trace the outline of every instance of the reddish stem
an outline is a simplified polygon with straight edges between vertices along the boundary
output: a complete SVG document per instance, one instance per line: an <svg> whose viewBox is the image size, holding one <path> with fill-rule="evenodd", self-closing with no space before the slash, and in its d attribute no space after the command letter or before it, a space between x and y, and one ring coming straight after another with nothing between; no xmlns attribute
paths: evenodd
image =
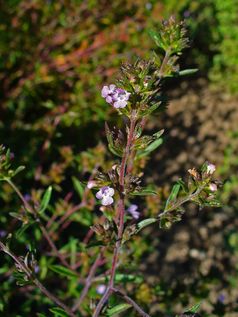
<svg viewBox="0 0 238 317"><path fill-rule="evenodd" d="M133 111L130 121L130 127L128 135L127 140L126 148L122 159L119 176L120 194L120 198L118 204L118 210L116 218L119 218L118 232L117 241L114 248L114 252L112 262L112 267L109 281L108 286L103 296L99 302L94 312L93 317L98 317L103 307L110 296L111 292L113 291L114 283L116 272L117 264L120 250L124 227L124 222L125 204L124 200L125 194L125 174L128 158L129 157L134 138L134 132L136 121L136 115Z"/></svg>

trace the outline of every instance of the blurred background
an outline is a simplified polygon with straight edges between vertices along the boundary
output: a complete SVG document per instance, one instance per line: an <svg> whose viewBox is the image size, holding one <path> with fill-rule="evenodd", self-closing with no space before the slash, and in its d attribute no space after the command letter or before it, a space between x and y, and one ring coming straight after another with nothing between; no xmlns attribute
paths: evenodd
<svg viewBox="0 0 238 317"><path fill-rule="evenodd" d="M185 175L188 168L199 166L206 160L216 164L218 178L225 182L220 197L223 207L203 210L189 206L183 221L175 225L168 231L160 231L156 228L148 229L131 243L123 269L127 273L139 267L142 278L135 279L132 283L123 280L125 289L153 316L173 316L187 307L201 301L201 316L238 317L238 232L237 228L238 186L238 0L112 0L70 0L1 0L0 6L0 141L13 151L13 165L25 165L27 169L16 177L17 184L32 202L36 203L46 187L53 184L54 194L48 217L49 230L56 244L68 250L84 237L88 226L97 221L94 197L89 195L86 206L78 210L60 230L51 224L80 202L74 178L87 180L93 169L109 167L111 158L107 152L104 128L105 119L116 123L117 116L100 95L102 85L115 82L121 62L133 60L135 56L148 57L155 47L147 32L162 20L172 15L187 22L191 44L180 60L181 68L198 68L196 75L181 79L171 80L166 87L170 102L167 112L152 118L148 127L151 132L165 127L165 135L163 144L147 164L145 175L147 183L155 182L160 195L156 198L147 198L147 207L141 205L140 210L145 216L157 214L173 182ZM0 282L0 309L2 316L37 316L37 312L47 311L48 302L29 286L17 287L12 276L12 262L1 255ZM39 278L52 289L59 278L49 267L53 263L47 246L37 228L33 226L12 243L17 254L25 253L25 246L33 237L42 251L38 256L39 268ZM0 235L4 237L19 228L18 222L9 216L9 211L16 211L20 203L7 184L0 183L1 210L0 217ZM67 299L80 293L81 288L72 280L67 285L61 280L62 288L58 295ZM90 254L85 255L78 272L83 276L87 274L91 259ZM99 295L92 291L91 298Z"/></svg>

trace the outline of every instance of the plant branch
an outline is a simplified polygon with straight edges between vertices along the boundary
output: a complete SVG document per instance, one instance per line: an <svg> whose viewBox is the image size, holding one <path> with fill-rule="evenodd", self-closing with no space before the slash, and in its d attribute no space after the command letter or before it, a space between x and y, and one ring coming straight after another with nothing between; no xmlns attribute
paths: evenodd
<svg viewBox="0 0 238 317"><path fill-rule="evenodd" d="M145 312L143 310L137 303L126 294L122 291L116 288L111 289L117 294L121 296L125 301L133 306L133 307L141 316L146 317L150 317L150 315L149 315Z"/></svg>
<svg viewBox="0 0 238 317"><path fill-rule="evenodd" d="M39 288L41 292L45 295L53 302L64 310L71 317L76 317L76 316L68 306L66 305L48 290L44 287L38 279L33 275L31 271L20 258L19 258L11 251L9 249L5 244L0 241L0 250L9 255L14 261L17 266L21 271L25 273L27 277L33 284Z"/></svg>
<svg viewBox="0 0 238 317"><path fill-rule="evenodd" d="M99 302L94 312L93 317L98 317L103 307L110 296L111 292L114 287L114 282L119 255L123 233L124 227L124 222L125 204L124 200L125 194L125 174L128 158L129 157L134 138L134 132L136 121L136 113L133 111L131 116L129 132L127 138L127 142L124 154L122 159L119 176L120 194L119 192L120 197L119 199L118 206L117 219L119 218L118 230L118 234L116 243L114 249L113 257L112 262L112 267L109 281L108 286L103 296Z"/></svg>
<svg viewBox="0 0 238 317"><path fill-rule="evenodd" d="M62 256L58 250L55 244L51 238L48 232L44 227L41 222L40 218L37 215L37 211L29 204L20 191L17 187L10 179L6 178L6 180L16 193L22 202L27 211L28 211L32 214L33 214L41 230L43 235L52 249L56 255L64 265L70 268L70 266L67 262Z"/></svg>
<svg viewBox="0 0 238 317"><path fill-rule="evenodd" d="M101 261L103 257L103 253L105 249L106 248L102 248L98 256L92 266L86 279L84 287L78 300L77 300L72 308L72 311L75 312L80 306L88 292L89 289L92 283L97 269L100 264L101 266Z"/></svg>

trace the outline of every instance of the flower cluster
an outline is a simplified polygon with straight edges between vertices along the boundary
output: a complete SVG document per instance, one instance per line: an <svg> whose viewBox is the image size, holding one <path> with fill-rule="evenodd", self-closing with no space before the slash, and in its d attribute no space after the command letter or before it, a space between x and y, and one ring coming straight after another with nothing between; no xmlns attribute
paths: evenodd
<svg viewBox="0 0 238 317"><path fill-rule="evenodd" d="M109 104L113 105L114 108L122 108L126 107L127 104L130 96L130 93L123 89L119 88L118 88L114 85L112 84L108 86L104 86L101 92L102 97L106 99L106 100Z"/></svg>
<svg viewBox="0 0 238 317"><path fill-rule="evenodd" d="M96 198L100 200L101 200L102 205L105 206L111 205L114 201L115 200L111 197L114 195L114 189L108 186L103 186L96 194Z"/></svg>

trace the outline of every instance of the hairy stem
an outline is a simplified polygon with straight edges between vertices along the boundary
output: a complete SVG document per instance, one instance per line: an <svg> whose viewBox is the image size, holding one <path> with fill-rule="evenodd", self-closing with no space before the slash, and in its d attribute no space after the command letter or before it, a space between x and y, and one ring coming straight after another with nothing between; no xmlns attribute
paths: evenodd
<svg viewBox="0 0 238 317"><path fill-rule="evenodd" d="M134 138L134 132L136 121L136 113L132 112L132 115L130 121L130 125L129 132L127 138L127 142L121 164L119 176L120 194L120 198L118 204L118 210L117 214L118 224L118 234L116 243L114 249L112 263L112 267L109 281L107 289L98 304L94 312L93 317L98 317L102 309L109 297L114 287L114 283L119 255L123 233L124 227L124 223L125 203L124 199L125 195L125 174L128 158L129 157Z"/></svg>

